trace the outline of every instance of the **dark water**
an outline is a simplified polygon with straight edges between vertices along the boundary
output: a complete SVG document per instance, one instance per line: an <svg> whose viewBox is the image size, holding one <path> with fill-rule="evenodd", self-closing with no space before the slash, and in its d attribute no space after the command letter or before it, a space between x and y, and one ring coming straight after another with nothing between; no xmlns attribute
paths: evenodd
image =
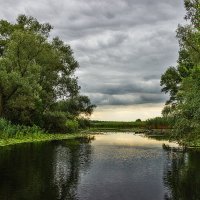
<svg viewBox="0 0 200 200"><path fill-rule="evenodd" d="M162 144L166 141L159 141L132 134L119 133L115 134L96 135L94 140L84 139L55 142L32 144L16 145L16 146L0 148L0 200L79 200L159 200L166 199L181 200L196 200L200 199L200 153L196 152L187 152L189 153L167 151L162 148Z"/></svg>

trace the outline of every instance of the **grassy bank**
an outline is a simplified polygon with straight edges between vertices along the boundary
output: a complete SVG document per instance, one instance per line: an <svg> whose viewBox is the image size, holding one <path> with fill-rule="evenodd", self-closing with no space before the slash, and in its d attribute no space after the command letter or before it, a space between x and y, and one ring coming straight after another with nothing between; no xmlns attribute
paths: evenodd
<svg viewBox="0 0 200 200"><path fill-rule="evenodd" d="M73 139L86 136L86 134L79 133L73 134L47 134L43 133L45 134L40 134L30 135L32 136L27 135L22 137L16 138L18 137L12 138L10 138L0 139L0 146L6 146L10 145L23 143L38 142L49 141L62 140L69 139Z"/></svg>
<svg viewBox="0 0 200 200"><path fill-rule="evenodd" d="M181 138L172 132L172 130L170 126L171 122L171 119L169 119L162 117L158 117L144 121L139 120L132 122L127 122L107 121L92 121L91 124L90 128L87 132L126 132L143 133L148 137L149 137L160 140L165 140L177 142L181 145L192 148L199 148L200 146L200 137L196 137L198 136L192 138L191 136L187 137L188 136L182 136Z"/></svg>
<svg viewBox="0 0 200 200"><path fill-rule="evenodd" d="M130 129L126 128L92 128L85 130L82 132L92 133L96 133L101 132L99 133L104 132L114 132L112 133L117 132L122 132L126 133L124 132L139 133L137 134L141 133L145 133L149 132L149 130L140 128L128 128Z"/></svg>
<svg viewBox="0 0 200 200"><path fill-rule="evenodd" d="M133 122L114 122L96 121L92 121L91 124L90 129L83 129L82 132L78 132L69 134L52 134L48 133L36 126L31 126L15 125L4 119L0 118L0 146L4 146L22 143L37 142L47 141L60 140L70 139L87 136L89 134L100 132L125 132L144 133L148 137L152 137L159 140L163 140L176 141L182 145L189 147L200 147L200 138L177 138L171 131L171 129L165 129L167 128L158 129L156 125L156 129L149 129L149 126L146 126L147 121L141 121L141 120ZM157 119L147 123L153 125L156 120L156 124L162 124Z"/></svg>
<svg viewBox="0 0 200 200"><path fill-rule="evenodd" d="M2 118L0 120L0 146L4 146L22 143L35 142L49 141L56 140L72 139L74 138L86 136L87 135L82 133L66 134L52 134L48 133L36 126L31 126L15 125L8 121Z"/></svg>

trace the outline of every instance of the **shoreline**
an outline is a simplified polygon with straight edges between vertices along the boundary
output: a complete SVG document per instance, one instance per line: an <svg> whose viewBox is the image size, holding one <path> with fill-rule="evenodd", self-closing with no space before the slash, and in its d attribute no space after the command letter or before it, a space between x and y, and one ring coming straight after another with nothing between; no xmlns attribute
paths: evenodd
<svg viewBox="0 0 200 200"><path fill-rule="evenodd" d="M154 129L134 128L125 129L121 128L92 128L85 131L85 132L89 133L114 132L133 132L136 134L143 134L147 137L157 139L166 140L179 143L180 146L183 146L187 148L188 149L195 149L199 150L200 148L200 139L192 141L190 141L186 139L182 141L178 141L177 138L173 137L173 136L170 132L171 129Z"/></svg>
<svg viewBox="0 0 200 200"><path fill-rule="evenodd" d="M74 139L87 136L93 134L105 132L133 132L136 134L143 134L147 137L157 139L166 140L170 141L177 142L182 146L184 146L188 149L200 149L200 140L194 142L188 141L182 141L182 143L180 143L177 139L173 138L171 134L165 130L161 130L155 131L155 128L152 133L150 130L144 129L128 129L108 128L93 128L89 129L83 130L77 133L56 134L46 133L39 134L35 134L31 136L28 135L14 138L10 138L0 139L0 148L2 147L9 146L17 144L29 143L33 143L49 141L54 141L63 140Z"/></svg>
<svg viewBox="0 0 200 200"><path fill-rule="evenodd" d="M75 133L73 134L41 134L30 136L26 136L19 138L12 138L0 139L0 147L11 146L11 145L27 143L45 142L46 141L55 141L62 140L73 139L87 136L87 134L79 133Z"/></svg>

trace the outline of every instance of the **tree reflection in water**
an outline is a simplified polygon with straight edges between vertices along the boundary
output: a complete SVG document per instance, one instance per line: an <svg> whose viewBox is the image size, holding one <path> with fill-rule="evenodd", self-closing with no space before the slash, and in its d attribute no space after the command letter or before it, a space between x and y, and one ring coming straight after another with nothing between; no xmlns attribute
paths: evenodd
<svg viewBox="0 0 200 200"><path fill-rule="evenodd" d="M56 185L57 189L58 195L57 199L68 199L73 200L78 199L76 192L80 174L80 170L83 174L88 168L90 163L91 148L91 145L87 145L93 138L88 138L80 139L81 141L74 140L70 140L56 147L54 154L53 168L54 172L53 171L54 177L54 184Z"/></svg>
<svg viewBox="0 0 200 200"><path fill-rule="evenodd" d="M79 199L76 196L76 189L79 179L80 174L85 171L86 171L90 164L92 147L91 147L90 141L95 138L84 138L84 139L61 141L42 143L28 144L18 145L0 149L0 199L3 200L47 200L65 200L69 199L72 200Z"/></svg>
<svg viewBox="0 0 200 200"><path fill-rule="evenodd" d="M167 200L199 200L200 198L200 152L181 152L170 150L166 150L166 155L167 153L166 160L167 158L166 163L164 171L164 176L163 178L165 186L169 189L169 193L165 195L164 199Z"/></svg>
<svg viewBox="0 0 200 200"><path fill-rule="evenodd" d="M128 156L126 162L117 154L119 146L107 145L107 150L101 141L100 145L95 146L95 142L91 145L90 143L93 138L86 138L84 139L72 140L30 144L18 145L0 149L0 200L74 200L100 197L99 198L107 196L107 199L120 199L120 197L109 198L116 194L124 194L127 199L133 199L133 195L139 191L143 194L150 194L155 191L151 198L144 195L142 199L148 199L183 200L200 200L200 152L180 152L165 148L164 151L158 147L146 146L149 148L144 148L144 146L130 147L122 148L123 151L122 156ZM148 165L146 159L142 157L139 160L132 155L128 153L131 148L133 155L136 151L150 153L148 159ZM145 170L146 176L140 172L140 168ZM146 188L150 184L154 190ZM160 192L159 199L154 197ZM149 177L153 177L152 181L148 181ZM158 157L153 154L158 151ZM150 166L149 171L144 166ZM132 175L137 179L131 179ZM116 151L113 155L112 151ZM113 167L113 159L115 164ZM120 183L119 180L121 174ZM116 155L116 157L111 156Z"/></svg>

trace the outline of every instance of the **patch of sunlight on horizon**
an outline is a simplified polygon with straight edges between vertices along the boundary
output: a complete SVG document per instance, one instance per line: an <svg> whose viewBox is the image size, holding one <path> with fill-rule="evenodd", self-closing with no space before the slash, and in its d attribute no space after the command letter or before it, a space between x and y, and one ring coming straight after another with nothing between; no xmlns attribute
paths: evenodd
<svg viewBox="0 0 200 200"><path fill-rule="evenodd" d="M149 118L158 117L156 116L161 116L161 112L164 106L163 102L162 104L147 104L123 106L97 106L97 107L94 111L94 112L91 116L91 120L110 121L134 121L137 119L145 120Z"/></svg>

